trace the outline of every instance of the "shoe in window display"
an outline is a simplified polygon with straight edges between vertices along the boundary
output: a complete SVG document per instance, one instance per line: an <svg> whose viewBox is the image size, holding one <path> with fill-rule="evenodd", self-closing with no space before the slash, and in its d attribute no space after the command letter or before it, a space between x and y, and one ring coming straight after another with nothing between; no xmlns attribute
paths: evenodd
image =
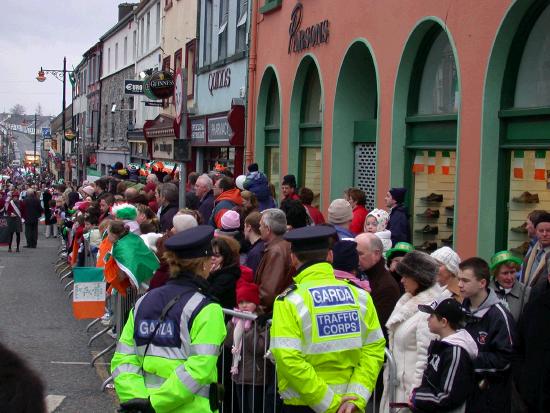
<svg viewBox="0 0 550 413"><path fill-rule="evenodd" d="M524 257L527 252L529 248L529 242L527 241L515 247L510 249L510 251L520 257Z"/></svg>
<svg viewBox="0 0 550 413"><path fill-rule="evenodd" d="M451 227L452 228L454 224L454 218L450 217L448 219L447 217L446 223L447 227Z"/></svg>
<svg viewBox="0 0 550 413"><path fill-rule="evenodd" d="M422 213L420 213L416 214L417 217L430 218L439 218L440 214L439 210L437 209L432 209L428 208Z"/></svg>
<svg viewBox="0 0 550 413"><path fill-rule="evenodd" d="M416 233L431 234L438 234L438 226L427 225L421 229L419 229L415 230Z"/></svg>
<svg viewBox="0 0 550 413"><path fill-rule="evenodd" d="M437 242L431 241L425 241L424 243L418 246L415 246L415 249L428 253L430 253L434 251L438 248Z"/></svg>
<svg viewBox="0 0 550 413"><path fill-rule="evenodd" d="M520 233L525 234L528 232L526 226L527 228L527 224L526 222L521 225L516 227L513 227L509 230L516 233Z"/></svg>
<svg viewBox="0 0 550 413"><path fill-rule="evenodd" d="M454 206L455 208L454 203L453 205L447 206L445 208L446 211L450 213L454 213Z"/></svg>
<svg viewBox="0 0 550 413"><path fill-rule="evenodd" d="M431 193L431 194L425 197L421 197L420 200L427 202L442 202L443 200L443 196L444 195L440 194Z"/></svg>
<svg viewBox="0 0 550 413"><path fill-rule="evenodd" d="M452 233L449 237L441 240L443 244L443 245L447 246L451 246L453 243L453 235Z"/></svg>
<svg viewBox="0 0 550 413"><path fill-rule="evenodd" d="M513 197L512 200L513 201L517 203L539 203L539 197L537 193L533 194L527 191L526 191L521 194L521 195L517 197Z"/></svg>

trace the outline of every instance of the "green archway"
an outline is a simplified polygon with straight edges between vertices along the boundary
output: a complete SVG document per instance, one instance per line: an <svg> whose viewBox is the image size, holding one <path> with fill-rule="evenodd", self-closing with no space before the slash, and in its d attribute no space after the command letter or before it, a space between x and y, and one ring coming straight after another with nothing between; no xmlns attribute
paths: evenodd
<svg viewBox="0 0 550 413"><path fill-rule="evenodd" d="M529 118L541 125L549 120L550 108L541 108L533 110L522 110L507 109L510 105L510 94L515 86L517 70L525 42L536 19L544 8L549 6L549 0L526 0L513 2L505 16L495 38L486 72L483 105L480 177L480 187L478 233L478 254L488 258L496 251L506 246L508 213L506 206L509 202L510 162L510 150L517 145L507 133L506 126L513 123L517 126L517 130L525 131L523 121ZM530 142L525 142L524 147L538 148L540 144L535 143L541 135L531 136Z"/></svg>
<svg viewBox="0 0 550 413"><path fill-rule="evenodd" d="M272 66L268 66L263 74L258 96L256 117L255 134L255 159L261 170L265 172L270 180L278 190L280 170L280 150L281 106L279 82L276 71Z"/></svg>
<svg viewBox="0 0 550 413"><path fill-rule="evenodd" d="M294 80L289 113L288 167L288 173L296 175L299 186L307 186L314 191L316 199L320 199L319 195L323 180L322 164L323 154L323 128L324 102L323 83L318 63L312 54L307 54L302 59L298 67Z"/></svg>
<svg viewBox="0 0 550 413"><path fill-rule="evenodd" d="M368 193L368 198L375 201L376 176L370 176L365 179L364 185L360 185L355 172L356 161L355 157L356 145L360 145L364 149L376 153L378 109L378 88L376 67L373 55L367 43L363 40L357 40L351 44L342 62L336 87L333 117L331 199L340 198L346 188L353 185L362 186ZM374 166L369 173L375 175L376 167L376 158L373 158Z"/></svg>

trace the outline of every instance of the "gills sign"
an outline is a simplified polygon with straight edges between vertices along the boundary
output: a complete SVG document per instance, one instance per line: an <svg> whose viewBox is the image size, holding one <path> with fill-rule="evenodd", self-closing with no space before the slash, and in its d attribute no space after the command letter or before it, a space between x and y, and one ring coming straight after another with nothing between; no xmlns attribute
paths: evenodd
<svg viewBox="0 0 550 413"><path fill-rule="evenodd" d="M291 14L291 20L289 28L289 37L288 53L291 54L293 52L298 53L321 44L322 43L327 43L329 36L329 21L325 20L321 22L308 27L304 29L301 29L301 25L303 14L303 7L302 3L297 3Z"/></svg>
<svg viewBox="0 0 550 413"><path fill-rule="evenodd" d="M211 73L210 72L208 79L208 87L211 95L213 95L213 90L214 90L226 87L230 87L231 81L231 71L230 67L227 67Z"/></svg>

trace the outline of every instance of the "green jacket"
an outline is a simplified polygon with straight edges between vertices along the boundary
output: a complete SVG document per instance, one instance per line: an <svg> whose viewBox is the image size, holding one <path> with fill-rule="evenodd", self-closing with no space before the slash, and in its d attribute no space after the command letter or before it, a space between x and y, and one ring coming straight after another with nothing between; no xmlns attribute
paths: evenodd
<svg viewBox="0 0 550 413"><path fill-rule="evenodd" d="M188 331L183 312L180 325L181 337L189 337L182 342L181 347L165 347L150 345L144 358L145 345L137 346L134 338L137 309L141 301L137 302L123 330L115 353L111 363L111 369L117 394L122 402L135 398L149 398L153 407L157 413L175 413L179 412L194 413L205 413L211 412L208 396L209 384L217 382L217 361L220 349L226 334L223 312L218 304L210 303L203 307L194 317L190 331ZM191 299L204 297L199 292ZM192 307L188 314L194 313Z"/></svg>
<svg viewBox="0 0 550 413"><path fill-rule="evenodd" d="M385 342L371 296L367 292L334 277L332 266L328 263L316 263L303 267L294 278L296 284L276 299L272 320L270 349L276 361L279 390L285 404L308 406L317 412L337 412L343 395L358 397L354 404L363 412L374 389L384 358Z"/></svg>

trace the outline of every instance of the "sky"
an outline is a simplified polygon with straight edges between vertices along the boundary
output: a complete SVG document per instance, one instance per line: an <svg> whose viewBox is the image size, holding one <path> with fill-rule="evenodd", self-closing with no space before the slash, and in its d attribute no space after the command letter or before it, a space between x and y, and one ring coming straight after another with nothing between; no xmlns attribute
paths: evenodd
<svg viewBox="0 0 550 413"><path fill-rule="evenodd" d="M63 56L67 57L67 71L77 66L81 60L83 53L95 44L103 34L116 24L118 17L118 4L125 0L2 0L2 24L0 24L0 112L8 112L16 103L24 106L27 114L34 114L40 103L43 115L57 115L61 113L62 101L62 82L51 75L47 75L47 80L42 83L37 82L36 77L41 66L45 69L63 69ZM71 90L70 83L67 78L67 106L71 100Z"/></svg>

